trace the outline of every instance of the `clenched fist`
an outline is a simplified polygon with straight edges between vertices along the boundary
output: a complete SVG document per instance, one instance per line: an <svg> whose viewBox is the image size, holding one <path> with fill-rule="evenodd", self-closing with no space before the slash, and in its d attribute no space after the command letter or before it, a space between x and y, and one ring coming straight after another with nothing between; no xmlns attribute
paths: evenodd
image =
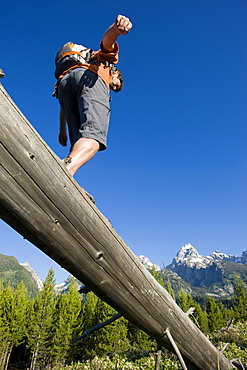
<svg viewBox="0 0 247 370"><path fill-rule="evenodd" d="M130 22L129 18L126 17L122 15L118 15L115 21L115 25L120 33L123 35L125 35L129 32L132 27L132 23Z"/></svg>

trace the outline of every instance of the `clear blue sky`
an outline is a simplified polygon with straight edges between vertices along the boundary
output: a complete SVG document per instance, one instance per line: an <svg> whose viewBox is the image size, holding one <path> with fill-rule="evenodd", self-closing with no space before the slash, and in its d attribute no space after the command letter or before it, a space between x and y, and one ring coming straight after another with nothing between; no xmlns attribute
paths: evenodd
<svg viewBox="0 0 247 370"><path fill-rule="evenodd" d="M103 32L114 20L117 14L123 14L129 17L133 23L133 30L126 36L120 36L120 68L124 74L125 86L121 93L112 95L112 112L107 151L100 153L76 174L76 181L95 196L99 210L108 217L119 234L137 255L144 254L154 263L168 265L181 246L189 242L202 254L207 255L217 249L223 252L239 255L247 248L247 161L247 4L246 0L143 0L97 1L91 2L58 0L27 2L10 0L1 5L1 51L0 66L7 76L1 81L4 87L38 132L59 157L65 157L68 151L57 143L58 123L58 102L51 95L55 80L53 76L55 52L66 42L73 41L97 50ZM1 239L0 253L14 256L21 262L28 261L41 277L45 278L50 267L54 265L57 282L62 281L68 274L32 245L1 221L0 225Z"/></svg>

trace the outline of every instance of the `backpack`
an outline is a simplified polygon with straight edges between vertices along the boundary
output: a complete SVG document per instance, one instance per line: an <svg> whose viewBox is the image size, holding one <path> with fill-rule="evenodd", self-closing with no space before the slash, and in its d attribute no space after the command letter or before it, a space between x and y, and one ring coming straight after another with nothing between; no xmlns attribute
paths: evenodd
<svg viewBox="0 0 247 370"><path fill-rule="evenodd" d="M55 64L56 68L54 74L56 79L59 79L59 76L65 71L74 66L83 64L89 62L93 54L93 50L85 47L85 46L72 43L73 42L69 42L65 44L64 44L61 49L57 52L55 59Z"/></svg>

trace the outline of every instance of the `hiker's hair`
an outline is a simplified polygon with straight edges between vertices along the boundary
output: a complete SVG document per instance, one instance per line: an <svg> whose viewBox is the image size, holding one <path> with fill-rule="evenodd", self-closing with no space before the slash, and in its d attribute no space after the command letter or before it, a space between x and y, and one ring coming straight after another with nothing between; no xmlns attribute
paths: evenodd
<svg viewBox="0 0 247 370"><path fill-rule="evenodd" d="M121 86L117 89L114 91L118 92L122 90L123 86L123 77L122 73L118 68L117 72L118 70L118 78L121 84Z"/></svg>

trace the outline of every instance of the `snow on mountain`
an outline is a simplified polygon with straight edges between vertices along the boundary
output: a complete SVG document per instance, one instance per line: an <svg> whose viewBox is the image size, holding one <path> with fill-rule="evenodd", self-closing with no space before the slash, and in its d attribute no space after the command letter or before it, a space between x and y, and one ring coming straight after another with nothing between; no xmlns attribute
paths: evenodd
<svg viewBox="0 0 247 370"><path fill-rule="evenodd" d="M186 282L196 287L209 286L221 280L222 278L222 271L218 267L217 263L209 256L204 256L200 255L196 249L189 243L184 245L173 259L172 263L165 268L171 270L176 273Z"/></svg>
<svg viewBox="0 0 247 370"><path fill-rule="evenodd" d="M162 269L157 265L152 263L148 258L143 255L139 255L141 256L138 256L138 258L141 264L143 264L143 266L150 270L154 267L156 271L160 271Z"/></svg>
<svg viewBox="0 0 247 370"><path fill-rule="evenodd" d="M169 268L179 265L185 264L190 267L202 268L206 268L212 265L213 261L220 261L222 260L237 263L247 264L247 251L243 252L241 257L229 254L222 253L217 250L208 256L204 256L199 254L197 250L189 243L183 245L172 262L168 267Z"/></svg>
<svg viewBox="0 0 247 370"><path fill-rule="evenodd" d="M66 291L68 290L70 282L72 278L72 277L70 274L67 279L62 282L58 284L57 285L56 283L54 288L57 293L59 292Z"/></svg>
<svg viewBox="0 0 247 370"><path fill-rule="evenodd" d="M200 255L196 249L189 243L187 243L182 247L174 258L172 262L167 268L172 269L176 266L185 264L189 267L204 268L206 268L211 265L213 260L211 257L205 256Z"/></svg>
<svg viewBox="0 0 247 370"><path fill-rule="evenodd" d="M37 274L34 269L30 266L28 262L24 262L26 263L20 263L21 267L22 266L31 274L37 285L39 290L41 290L43 286L43 282L42 280ZM60 283L56 284L55 283L54 289L56 293L64 292L68 290L73 275L69 275L67 279ZM148 258L142 255L141 254L138 258L139 260L144 266L145 267L150 270L154 267L156 271L160 271L162 269L157 265L153 264ZM79 288L80 287L78 283L78 290Z"/></svg>
<svg viewBox="0 0 247 370"><path fill-rule="evenodd" d="M196 249L189 243L187 243L181 248L177 254L173 259L172 263L166 267L168 269L174 272L180 276L184 281L190 284L195 287L211 286L214 284L221 284L225 278L225 271L223 267L221 262L224 261L238 263L247 264L247 252L243 252L242 257L238 257L233 255L229 255L216 251L207 256L200 255ZM229 293L229 288L224 287L224 293Z"/></svg>
<svg viewBox="0 0 247 370"><path fill-rule="evenodd" d="M20 263L21 267L22 266L31 274L37 285L39 290L41 290L43 287L43 283L42 279L38 276L34 269L30 266L28 262L24 262L26 263ZM67 291L69 287L72 277L72 275L69 275L67 279L62 282L58 284L55 284L54 289L56 293ZM78 284L78 288L79 290L79 286Z"/></svg>
<svg viewBox="0 0 247 370"><path fill-rule="evenodd" d="M224 253L220 252L217 249L215 252L211 253L209 257L213 257L211 258L216 261L219 260L227 260L225 261L231 260L236 258L236 256L232 255L228 255Z"/></svg>
<svg viewBox="0 0 247 370"><path fill-rule="evenodd" d="M222 260L231 262L236 263L238 263L247 264L247 252L245 251L243 252L241 257L234 255L228 255L218 251L217 249L216 251L210 254L210 258L211 257L216 261Z"/></svg>
<svg viewBox="0 0 247 370"><path fill-rule="evenodd" d="M188 243L181 247L177 254L173 259L172 263L165 268L172 271L180 276L183 280L192 285L197 286L209 285L221 279L222 273L218 265L218 261L227 261L229 262L247 264L247 251L243 252L241 257L229 254L229 255L221 252L217 250L208 256L200 255L196 248L195 248L189 243ZM28 262L19 263L30 272L36 282L37 285L40 291L43 286L43 282L33 269ZM139 255L138 258L142 265L150 271L153 267L157 271L161 271L161 268L157 265L152 263L148 258L143 255ZM70 275L66 280L59 284L55 284L55 291L58 292L66 291L69 287L72 276Z"/></svg>
<svg viewBox="0 0 247 370"><path fill-rule="evenodd" d="M24 267L31 275L35 281L37 285L39 290L41 290L43 286L43 282L42 280L37 274L34 269L30 266L28 262L23 262L25 263L20 263L20 265Z"/></svg>

